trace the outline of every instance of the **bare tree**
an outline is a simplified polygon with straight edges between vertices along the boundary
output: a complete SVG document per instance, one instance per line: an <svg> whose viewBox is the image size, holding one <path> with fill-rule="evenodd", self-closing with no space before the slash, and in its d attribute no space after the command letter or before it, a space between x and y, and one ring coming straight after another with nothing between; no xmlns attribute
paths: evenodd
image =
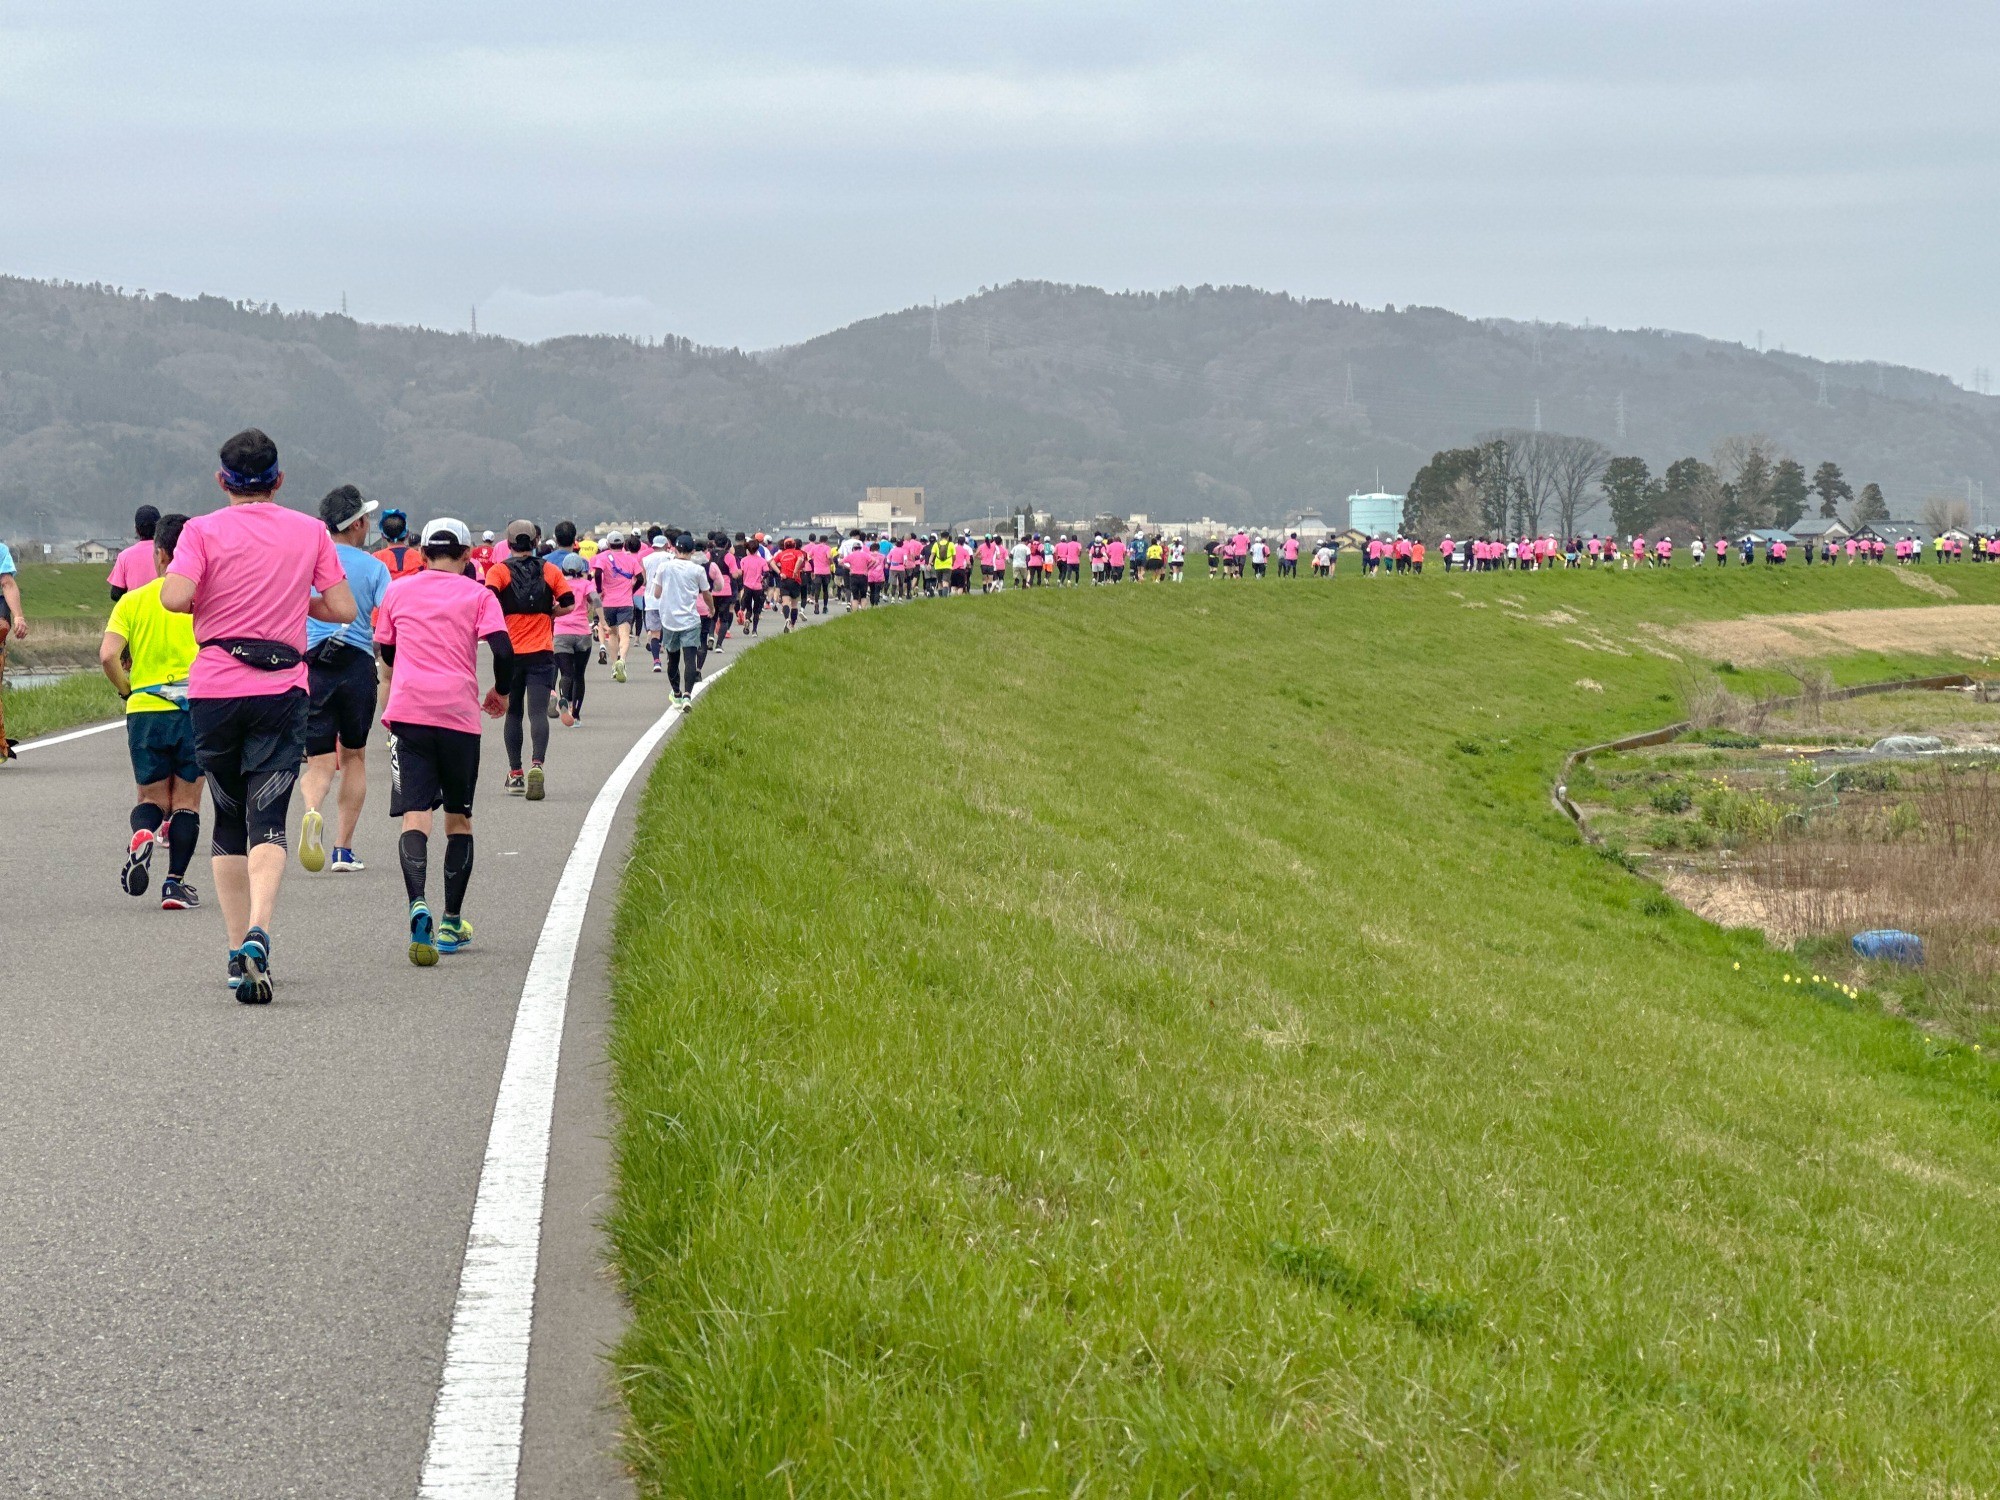
<svg viewBox="0 0 2000 1500"><path fill-rule="evenodd" d="M1919 515L1920 523L1926 531L1934 535L1951 530L1968 531L1970 527L1969 509L1964 501L1946 497L1932 497L1924 501Z"/></svg>
<svg viewBox="0 0 2000 1500"><path fill-rule="evenodd" d="M1557 474L1557 435L1539 431L1525 431L1515 434L1521 483L1517 517L1522 535L1539 536L1543 528L1543 519L1555 493Z"/></svg>
<svg viewBox="0 0 2000 1500"><path fill-rule="evenodd" d="M1551 451L1552 489L1558 527L1564 541L1578 535L1581 517L1591 504L1591 492L1612 456L1602 443L1585 437L1545 433Z"/></svg>
<svg viewBox="0 0 2000 1500"><path fill-rule="evenodd" d="M1512 531L1528 535L1538 535L1551 490L1547 434L1525 429L1504 429L1483 434L1479 440L1486 455L1488 528L1496 535Z"/></svg>

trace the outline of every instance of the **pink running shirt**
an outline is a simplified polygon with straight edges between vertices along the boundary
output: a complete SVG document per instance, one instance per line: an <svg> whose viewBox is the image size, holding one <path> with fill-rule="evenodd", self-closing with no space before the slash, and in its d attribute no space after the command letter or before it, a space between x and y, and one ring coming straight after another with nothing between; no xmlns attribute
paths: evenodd
<svg viewBox="0 0 2000 1500"><path fill-rule="evenodd" d="M187 522L168 571L195 583L193 627L199 642L238 638L285 642L303 653L307 645L306 622L311 590L324 591L346 580L330 536L319 520L268 500L234 504ZM237 661L220 649L203 647L190 674L189 697L205 699L275 696L308 685L308 672L303 661L296 668L266 672Z"/></svg>
<svg viewBox="0 0 2000 1500"><path fill-rule="evenodd" d="M480 729L480 700L477 648L482 637L508 628L493 590L460 573L427 568L392 582L376 615L375 638L380 643L397 647L385 717L386 722L432 726L477 734Z"/></svg>
<svg viewBox="0 0 2000 1500"><path fill-rule="evenodd" d="M129 592L153 581L160 576L156 566L154 542L143 539L122 549L111 568L107 581L110 586Z"/></svg>
<svg viewBox="0 0 2000 1500"><path fill-rule="evenodd" d="M635 587L643 572L643 565L637 558L621 549L606 549L599 552L591 561L591 568L602 604L605 608L625 608L632 606Z"/></svg>

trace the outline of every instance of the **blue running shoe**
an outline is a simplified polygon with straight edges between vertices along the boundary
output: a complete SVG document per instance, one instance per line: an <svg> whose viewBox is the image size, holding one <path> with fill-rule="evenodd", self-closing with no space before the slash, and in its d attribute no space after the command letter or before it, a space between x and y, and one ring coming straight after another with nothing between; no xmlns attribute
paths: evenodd
<svg viewBox="0 0 2000 1500"><path fill-rule="evenodd" d="M243 946L231 956L241 958L244 972L242 981L236 986L235 993L239 1002L246 1004L268 1004L272 1000L273 988L269 970L270 939L263 929L253 926L246 935Z"/></svg>
<svg viewBox="0 0 2000 1500"><path fill-rule="evenodd" d="M471 943L473 934L471 924L461 916L446 914L439 924L437 946L440 953L451 954L461 951Z"/></svg>
<svg viewBox="0 0 2000 1500"><path fill-rule="evenodd" d="M239 988L243 980L245 970L239 950L232 950L228 960L226 980L227 987L233 992Z"/></svg>
<svg viewBox="0 0 2000 1500"><path fill-rule="evenodd" d="M329 872L334 874L362 872L365 868L364 863L358 860L350 848L337 847L333 850L329 865Z"/></svg>
<svg viewBox="0 0 2000 1500"><path fill-rule="evenodd" d="M419 901L411 904L409 912L409 933L408 956L413 965L428 967L438 964L439 948L432 916L425 902Z"/></svg>

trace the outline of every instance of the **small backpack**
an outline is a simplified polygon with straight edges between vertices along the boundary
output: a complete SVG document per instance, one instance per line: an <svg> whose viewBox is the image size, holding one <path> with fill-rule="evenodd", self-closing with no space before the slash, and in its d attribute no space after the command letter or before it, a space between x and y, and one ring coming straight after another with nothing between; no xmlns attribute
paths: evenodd
<svg viewBox="0 0 2000 1500"><path fill-rule="evenodd" d="M504 615L555 615L555 596L545 576L543 560L537 556L509 556L505 564L510 575L508 584L498 593Z"/></svg>

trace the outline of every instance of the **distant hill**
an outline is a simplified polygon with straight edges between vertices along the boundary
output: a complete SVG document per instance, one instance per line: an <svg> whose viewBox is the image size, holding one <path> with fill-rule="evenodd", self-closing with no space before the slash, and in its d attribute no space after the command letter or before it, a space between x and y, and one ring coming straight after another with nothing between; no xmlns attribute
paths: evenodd
<svg viewBox="0 0 2000 1500"><path fill-rule="evenodd" d="M1351 489L1401 489L1430 454L1495 427L1543 427L1595 437L1658 468L1732 434L1761 430L1809 467L1831 457L1855 484L1880 482L1896 515L1913 515L1928 496L1964 497L1967 479L1996 481L1992 517L2000 521L2000 401L1907 367L1823 362L1681 334L1476 320L1433 308L1375 309L1232 287L1129 294L1022 282L939 308L909 308L764 354L607 338L569 338L533 345L231 303L0 278L0 536L121 534L136 503L206 508L218 439L253 422L279 439L297 505L346 480L387 502L496 526L515 513L748 525L850 507L866 484L925 484L938 518L1003 515L1021 503L1077 517L1105 513L1277 521L1288 509L1315 506L1337 525Z"/></svg>

